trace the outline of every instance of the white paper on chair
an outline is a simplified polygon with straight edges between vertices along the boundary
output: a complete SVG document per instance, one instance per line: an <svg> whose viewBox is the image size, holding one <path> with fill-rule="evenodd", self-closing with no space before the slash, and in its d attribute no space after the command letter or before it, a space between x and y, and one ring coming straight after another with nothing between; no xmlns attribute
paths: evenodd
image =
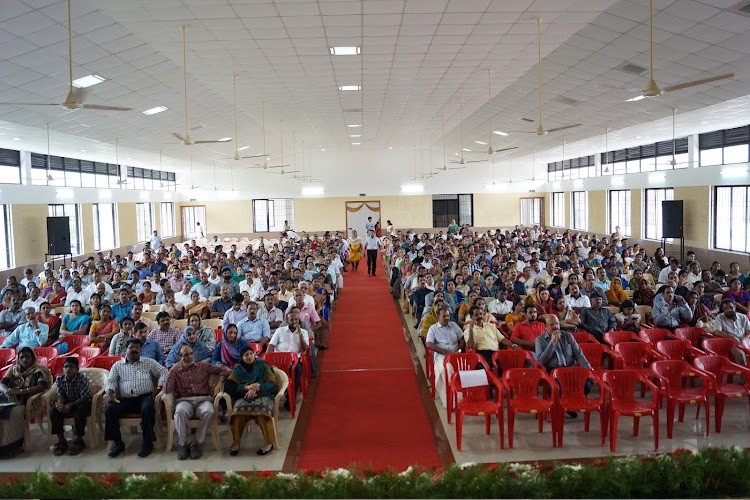
<svg viewBox="0 0 750 500"><path fill-rule="evenodd" d="M489 385L487 374L485 369L477 370L459 371L459 377L462 387L466 388L484 386Z"/></svg>

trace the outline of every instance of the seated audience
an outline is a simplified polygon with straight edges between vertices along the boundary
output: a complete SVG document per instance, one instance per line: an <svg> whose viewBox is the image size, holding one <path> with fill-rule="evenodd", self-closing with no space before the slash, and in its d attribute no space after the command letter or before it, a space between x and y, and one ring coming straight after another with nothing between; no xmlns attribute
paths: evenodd
<svg viewBox="0 0 750 500"><path fill-rule="evenodd" d="M25 312L26 321L18 326L13 331L1 344L0 348L15 348L19 350L25 347L33 348L46 346L49 333L49 327L45 324L37 319L34 307L28 307Z"/></svg>
<svg viewBox="0 0 750 500"><path fill-rule="evenodd" d="M653 309L653 321L655 326L659 328L666 328L672 330L685 324L686 326L692 317L692 312L683 297L676 295L672 286L667 285L663 287L662 292L655 297Z"/></svg>
<svg viewBox="0 0 750 500"><path fill-rule="evenodd" d="M165 360L165 365L169 368L178 363L181 358L180 350L183 346L187 346L191 348L191 354L194 360L198 362L210 361L212 356L212 351L201 341L197 339L197 333L192 326L188 326L180 339L171 349Z"/></svg>
<svg viewBox="0 0 750 500"><path fill-rule="evenodd" d="M53 452L54 456L61 456L67 453L71 455L78 455L85 447L84 438L87 419L91 413L92 395L88 377L79 372L79 362L78 357L66 357L63 366L63 374L59 375L55 382L57 391L56 400L50 410L51 433L57 436L58 440L54 447ZM71 418L75 421L73 427L75 438L69 446L64 434L64 418ZM96 433L96 428L91 431Z"/></svg>
<svg viewBox="0 0 750 500"><path fill-rule="evenodd" d="M713 334L724 338L728 338L737 342L738 344L750 336L750 321L745 314L737 314L735 302L731 299L726 298L721 301L722 313L716 316L714 325L715 327ZM745 353L736 347L733 347L731 352L735 361L743 366L747 366L747 359Z"/></svg>
<svg viewBox="0 0 750 500"><path fill-rule="evenodd" d="M590 296L591 308L583 308L579 316L580 322L580 327L587 332L592 334L599 342L603 342L603 334L609 331L615 330L617 325L616 320L613 314L610 310L603 306L603 293L596 291Z"/></svg>

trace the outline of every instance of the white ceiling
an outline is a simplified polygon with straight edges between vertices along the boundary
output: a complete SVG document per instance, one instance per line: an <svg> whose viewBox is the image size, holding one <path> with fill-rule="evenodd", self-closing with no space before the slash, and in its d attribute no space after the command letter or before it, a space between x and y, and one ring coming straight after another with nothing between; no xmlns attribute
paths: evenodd
<svg viewBox="0 0 750 500"><path fill-rule="evenodd" d="M266 149L279 161L281 120L285 161L302 167L302 146L312 150L313 173L330 194L378 193L395 194L414 172L414 148L429 150L417 153L418 167L442 166L442 119L445 115L448 155L460 150L459 99L464 98L464 147L478 152L487 148L472 141L487 141L490 115L493 129L534 131L536 124L520 121L522 117L536 118L536 17L541 15L545 128L580 122L583 126L542 137L527 133L493 138L493 147L518 146L513 159L528 165L534 148L538 165L559 157L560 141L567 140L566 156L591 153L607 126L612 129L610 147L618 147L618 141L633 143L635 135L657 139L671 137L671 126L663 120L676 105L679 114L705 109L718 128L748 120L750 110L744 99L728 110L715 105L750 94L750 18L731 11L737 0L655 0L655 79L665 86L733 71L736 78L633 103L623 102L645 86L647 78L614 69L625 62L648 67L648 0L275 0L73 0L74 78L95 73L108 80L89 89L87 102L134 107L131 112L68 111L61 108L0 105L0 146L47 152L42 123L51 122L53 154L114 161L113 138L119 139L121 162L158 169L160 147L164 153L163 168L189 175L189 155L194 157L196 181L213 186L213 160L218 161L218 184L231 184L229 168L246 191L298 196L301 181L246 168L253 162L224 160L234 152L234 144L181 146L170 134L183 131L181 23L188 25L188 58L191 134L194 140L233 136L231 74L238 74L239 130L237 146L251 146L241 154L262 152L260 102L266 102ZM62 102L67 90L66 2L58 0L3 0L0 15L0 102ZM425 182L427 193L465 184L467 170L458 170ZM362 45L362 56L330 57L328 46ZM704 127L700 113L680 122L680 136ZM161 104L171 109L149 117L139 112ZM337 86L362 85L362 92L340 92ZM487 68L492 68L492 99L488 101ZM466 159L487 159L487 154L470 152ZM556 101L561 97L580 101L572 105ZM716 109L722 109L729 121L717 119Z"/></svg>

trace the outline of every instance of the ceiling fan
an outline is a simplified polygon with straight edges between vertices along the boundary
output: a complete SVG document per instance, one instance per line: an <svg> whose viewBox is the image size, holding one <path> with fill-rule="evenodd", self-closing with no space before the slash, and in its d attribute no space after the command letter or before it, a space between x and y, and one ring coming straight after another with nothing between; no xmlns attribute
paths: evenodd
<svg viewBox="0 0 750 500"><path fill-rule="evenodd" d="M193 171L193 159L191 155L190 158L190 177L191 185L188 189L193 190L198 189L201 187L197 185L194 185L193 180L194 182ZM176 184L176 186L181 186L180 184Z"/></svg>
<svg viewBox="0 0 750 500"><path fill-rule="evenodd" d="M735 73L732 72L674 85L662 88L660 88L654 79L654 54L653 31L653 0L649 0L649 18L650 40L650 67L649 80L646 87L641 94L626 100L632 102L640 100L646 97L655 97L665 93L671 92L735 77Z"/></svg>
<svg viewBox="0 0 750 500"><path fill-rule="evenodd" d="M60 104L54 103L0 103L2 105L25 106L60 106L69 110L77 110L82 109L112 111L129 111L133 108L94 104L83 104L86 92L84 88L74 88L73 81L72 41L71 12L71 0L67 0L68 30L68 55L69 91L64 102Z"/></svg>
<svg viewBox="0 0 750 500"><path fill-rule="evenodd" d="M488 68L488 94L489 116L489 131L488 135L489 137L488 142L489 146L487 152L490 156L497 152L501 152L510 150L517 149L517 147L509 147L497 150L494 150L492 146L492 138L493 134L492 129L492 110L491 105L492 101L491 86L491 79L492 69Z"/></svg>
<svg viewBox="0 0 750 500"><path fill-rule="evenodd" d="M457 167L447 167L446 143L445 128L445 117L443 114L442 121L443 148L443 164L442 168L438 168L437 172L444 172L450 170L455 170L467 168L465 166Z"/></svg>
<svg viewBox="0 0 750 500"><path fill-rule="evenodd" d="M236 80L238 75L233 75L233 92L234 114L234 132L236 140L235 141L235 151L233 157L223 159L231 159L237 161L241 159L247 159L263 157L268 157L269 155L265 154L265 133L264 110L264 103L261 101L263 122L263 131L264 153L260 154L244 156L239 156L238 141L237 114Z"/></svg>
<svg viewBox="0 0 750 500"><path fill-rule="evenodd" d="M460 146L461 152L459 161L451 160L450 163L455 163L463 165L470 163L479 163L487 161L485 160L472 160L466 161L464 158L463 127L463 97L460 100Z"/></svg>
<svg viewBox="0 0 750 500"><path fill-rule="evenodd" d="M50 140L49 124L45 123L46 132L47 140L47 162L46 166L47 174L46 172L47 181L50 182L55 180L51 173L50 169L51 165Z"/></svg>
<svg viewBox="0 0 750 500"><path fill-rule="evenodd" d="M307 161L309 175L305 175L305 157L306 151L305 147L305 143L303 140L302 145L302 176L294 176L295 179L301 180L304 182L319 182L320 179L312 177L311 167L311 158ZM310 156L312 150L310 148Z"/></svg>
<svg viewBox="0 0 750 500"><path fill-rule="evenodd" d="M538 62L537 69L538 67L538 125L536 131L517 131L513 133L534 133L539 136L540 136L580 126L582 124L571 124L553 128L551 129L545 129L543 125L542 80L542 69L541 46L541 17L536 17L537 27Z"/></svg>
<svg viewBox="0 0 750 500"><path fill-rule="evenodd" d="M119 162L119 153L118 140L119 139L115 138L115 156L116 164L118 168L121 177L116 182L117 185L126 185L128 181L127 180L127 176L123 177L123 172L122 167Z"/></svg>
<svg viewBox="0 0 750 500"><path fill-rule="evenodd" d="M265 169L272 169L281 168L280 172L271 172L271 173L280 175L284 175L288 173L298 173L298 170L293 170L285 171L283 168L293 166L289 164L284 164L283 143L283 121L280 121L280 154L281 164L277 165L269 165L262 167Z"/></svg>
<svg viewBox="0 0 750 500"><path fill-rule="evenodd" d="M182 34L183 62L184 97L185 113L185 134L183 136L178 133L172 133L182 144L187 145L213 143L231 142L232 138L219 139L215 140L202 140L194 141L190 136L189 118L187 68L186 51L186 34L187 28L186 24L181 26Z"/></svg>

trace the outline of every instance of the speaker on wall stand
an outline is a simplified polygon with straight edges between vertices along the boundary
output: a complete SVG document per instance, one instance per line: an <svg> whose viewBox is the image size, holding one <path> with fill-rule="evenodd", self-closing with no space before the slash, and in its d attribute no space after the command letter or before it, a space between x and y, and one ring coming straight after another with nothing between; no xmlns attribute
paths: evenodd
<svg viewBox="0 0 750 500"><path fill-rule="evenodd" d="M680 246L681 262L684 262L685 258L684 231L684 223L683 200L672 200L668 201L662 201L662 248L666 247L666 238L680 238Z"/></svg>
<svg viewBox="0 0 750 500"><path fill-rule="evenodd" d="M65 257L70 254L72 260L69 217L66 216L62 217L47 217L47 245L48 253L44 256L47 258L51 256L54 269L54 257L59 256L63 256L63 264L65 264Z"/></svg>

